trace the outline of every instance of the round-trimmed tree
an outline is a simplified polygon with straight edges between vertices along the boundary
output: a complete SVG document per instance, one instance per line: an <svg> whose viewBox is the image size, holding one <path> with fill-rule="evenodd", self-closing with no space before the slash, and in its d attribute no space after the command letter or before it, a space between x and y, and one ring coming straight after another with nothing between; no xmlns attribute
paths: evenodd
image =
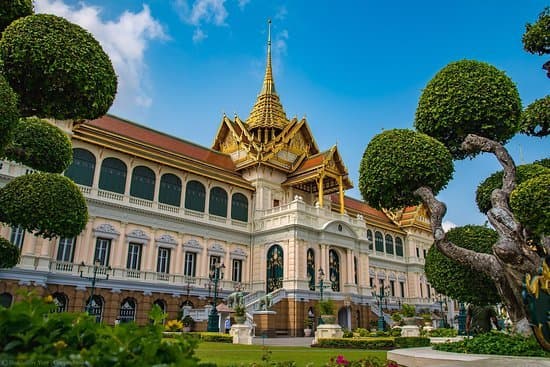
<svg viewBox="0 0 550 367"><path fill-rule="evenodd" d="M550 53L550 7L546 7L539 15L537 20L534 24L526 23L526 30L522 38L524 49L529 53L541 55Z"/></svg>
<svg viewBox="0 0 550 367"><path fill-rule="evenodd" d="M425 267L426 275L430 283L438 293L441 293L459 301L473 303L478 305L500 303L500 298L493 280L485 274L475 271L470 267L459 263L447 257L438 250L436 246L432 246L429 250L426 258ZM447 232L447 238L458 246L481 253L492 254L492 247L496 242L498 238L496 231L482 226L469 225L465 226L453 228Z"/></svg>
<svg viewBox="0 0 550 367"><path fill-rule="evenodd" d="M537 239L550 234L550 172L527 180L518 185L510 194L510 205L515 215Z"/></svg>
<svg viewBox="0 0 550 367"><path fill-rule="evenodd" d="M376 208L393 209L420 203L420 198L414 194L415 190L423 186L430 186L436 193L443 189L452 177L454 169L451 155L442 143L424 134L405 129L396 129L386 131L374 137L367 146L360 164L359 187L364 199L372 206Z"/></svg>
<svg viewBox="0 0 550 367"><path fill-rule="evenodd" d="M478 208L482 213L486 214L492 208L491 199L491 195L494 190L502 187L503 171L497 171L487 178L481 183L478 186L476 192L476 201ZM550 173L550 169L545 167L542 165L533 163L519 166L516 169L516 183L518 184L540 175Z"/></svg>
<svg viewBox="0 0 550 367"><path fill-rule="evenodd" d="M10 85L20 97L20 108L22 116L36 116L48 118L77 120L97 118L105 114L113 102L117 86L117 80L112 64L100 45L91 34L79 26L57 16L45 14L35 14L12 22L5 30L0 41L0 57L3 61L2 70Z"/></svg>
<svg viewBox="0 0 550 367"><path fill-rule="evenodd" d="M72 161L72 146L70 141L66 134L57 127L44 120L36 118L26 118L20 120L14 130L12 143L6 149L6 157L41 171L56 173L62 173L69 165Z"/></svg>
<svg viewBox="0 0 550 367"><path fill-rule="evenodd" d="M3 0L0 9L0 33L11 23L15 20L29 15L33 14L33 5L32 0Z"/></svg>
<svg viewBox="0 0 550 367"><path fill-rule="evenodd" d="M476 134L504 144L518 132L521 109L521 103L516 86L505 73L486 63L472 60L463 60L451 63L439 71L422 92L415 117L415 126L418 130L439 140L448 148L455 159L463 159L469 156L475 156L477 152L467 152L461 149L461 145L468 134Z"/></svg>
<svg viewBox="0 0 550 367"><path fill-rule="evenodd" d="M550 95L543 98L536 100L527 107L523 112L521 118L521 131L527 135L541 137L547 136L549 134L550 124Z"/></svg>
<svg viewBox="0 0 550 367"><path fill-rule="evenodd" d="M17 96L0 72L0 156L2 156L3 149L5 146L11 139L13 127L16 125L19 118L19 114L17 104Z"/></svg>
<svg viewBox="0 0 550 367"><path fill-rule="evenodd" d="M20 256L20 252L18 248L10 242L2 237L0 237L0 268L10 268L14 266L19 262Z"/></svg>
<svg viewBox="0 0 550 367"><path fill-rule="evenodd" d="M18 225L26 230L49 239L56 236L69 237L77 236L84 228L88 219L86 202L79 189L69 178L58 174L48 173L33 173L15 178L0 190L0 221L12 225Z"/></svg>

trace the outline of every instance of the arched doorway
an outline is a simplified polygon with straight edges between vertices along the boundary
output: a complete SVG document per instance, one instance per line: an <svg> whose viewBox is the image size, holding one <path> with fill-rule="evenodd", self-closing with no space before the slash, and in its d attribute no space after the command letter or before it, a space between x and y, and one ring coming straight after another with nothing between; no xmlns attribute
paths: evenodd
<svg viewBox="0 0 550 367"><path fill-rule="evenodd" d="M135 321L136 307L136 302L134 299L130 298L126 298L121 304L119 312L119 319L121 323L131 322Z"/></svg>
<svg viewBox="0 0 550 367"><path fill-rule="evenodd" d="M98 323L102 321L103 311L103 307L104 303L102 298L98 295L94 295L92 299L88 299L87 303L86 304L86 310L90 316L93 316Z"/></svg>
<svg viewBox="0 0 550 367"><path fill-rule="evenodd" d="M350 308L348 307L343 307L339 309L338 314L338 323L341 327L346 329L351 330L351 321Z"/></svg>

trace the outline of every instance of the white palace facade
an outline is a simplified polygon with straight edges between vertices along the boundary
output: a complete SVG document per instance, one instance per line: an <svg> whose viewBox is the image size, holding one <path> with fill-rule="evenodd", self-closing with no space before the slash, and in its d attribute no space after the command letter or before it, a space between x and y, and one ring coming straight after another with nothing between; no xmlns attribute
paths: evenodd
<svg viewBox="0 0 550 367"><path fill-rule="evenodd" d="M21 249L21 262L12 269L0 270L0 301L7 306L20 296L16 289L29 288L39 293L53 295L60 310L83 311L93 291L93 312L102 322L113 323L117 317L145 324L152 305L157 303L174 319L183 306L196 318L195 329L205 329L204 317L214 296L214 280L210 277L213 264L224 264L223 276L218 285L220 301L236 290L244 291L246 305L251 315L263 295L270 293L275 313L269 332L278 334L301 335L305 318L320 298L319 269L325 274L323 294L336 302L339 323L346 328L367 327L378 314L377 296L380 288L384 289L383 309L395 309L404 303L415 304L419 308L434 308L433 293L424 274L424 258L433 241L426 212L422 206L405 208L397 212L379 211L344 193L353 186L336 145L324 151L318 147L305 119L288 119L276 92L272 74L270 46L268 46L267 64L262 88L247 119L223 117L211 148L206 148L111 115L79 124L63 121L54 122L72 138L74 161L64 174L76 181L87 201L90 220L77 238L42 239L15 227L0 226L0 234ZM30 171L26 167L7 161L0 161L0 186Z"/></svg>

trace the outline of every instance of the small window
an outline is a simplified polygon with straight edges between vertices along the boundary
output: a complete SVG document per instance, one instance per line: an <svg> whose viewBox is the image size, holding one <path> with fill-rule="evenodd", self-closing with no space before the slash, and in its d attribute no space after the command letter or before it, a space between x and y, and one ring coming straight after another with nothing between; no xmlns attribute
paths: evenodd
<svg viewBox="0 0 550 367"><path fill-rule="evenodd" d="M13 300L13 296L9 293L8 293L5 292L0 294L0 307L9 308L12 304Z"/></svg>
<svg viewBox="0 0 550 367"><path fill-rule="evenodd" d="M373 250L373 235L371 229L367 230L367 234L368 248L369 250Z"/></svg>
<svg viewBox="0 0 550 367"><path fill-rule="evenodd" d="M57 261L69 262L73 262L75 237L67 238L63 237L61 238L60 238L58 247L57 258L56 256Z"/></svg>
<svg viewBox="0 0 550 367"><path fill-rule="evenodd" d="M110 251L111 241L110 239L98 238L97 238L96 242L96 246L94 258L94 262L99 261L100 266L108 266L109 264Z"/></svg>
<svg viewBox="0 0 550 367"><path fill-rule="evenodd" d="M11 233L10 242L14 245L15 245L20 251L23 245L25 234L25 230L20 226L13 226L11 229Z"/></svg>
<svg viewBox="0 0 550 367"><path fill-rule="evenodd" d="M234 259L232 262L232 281L237 282L241 282L242 280L242 260L240 260Z"/></svg>
<svg viewBox="0 0 550 367"><path fill-rule="evenodd" d="M136 309L136 302L135 300L131 298L126 298L121 304L119 311L119 321L122 323L126 323L135 321Z"/></svg>
<svg viewBox="0 0 550 367"><path fill-rule="evenodd" d="M164 273L168 274L169 273L170 261L170 249L161 247L160 246L158 250L157 267L157 272L160 273Z"/></svg>
<svg viewBox="0 0 550 367"><path fill-rule="evenodd" d="M375 233L375 250L378 252L384 252L384 242L383 237L381 232L377 231Z"/></svg>
<svg viewBox="0 0 550 367"><path fill-rule="evenodd" d="M401 281L400 284L400 293L402 298L406 297L405 296L405 283Z"/></svg>
<svg viewBox="0 0 550 367"><path fill-rule="evenodd" d="M185 252L184 274L184 275L194 277L196 273L195 271L196 267L196 254L193 252Z"/></svg>
<svg viewBox="0 0 550 367"><path fill-rule="evenodd" d="M127 269L134 270L140 270L141 257L142 251L142 244L129 242L128 246L127 267Z"/></svg>
<svg viewBox="0 0 550 367"><path fill-rule="evenodd" d="M273 207L277 207L280 206L280 201L278 199L274 199L273 202Z"/></svg>

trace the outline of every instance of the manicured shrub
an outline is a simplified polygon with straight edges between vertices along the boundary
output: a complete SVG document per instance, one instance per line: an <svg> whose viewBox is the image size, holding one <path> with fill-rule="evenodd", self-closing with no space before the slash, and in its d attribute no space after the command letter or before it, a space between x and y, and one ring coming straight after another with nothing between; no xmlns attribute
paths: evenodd
<svg viewBox="0 0 550 367"><path fill-rule="evenodd" d="M503 170L495 172L478 185L476 192L476 201L478 208L482 213L486 214L492 208L491 199L491 195L495 188L502 188L503 178ZM550 168L543 166L547 162L543 160L538 162L534 162L530 164L521 165L516 167L516 185L530 179L546 173L550 173Z"/></svg>
<svg viewBox="0 0 550 367"><path fill-rule="evenodd" d="M521 103L516 86L505 73L486 63L472 60L462 60L449 64L439 71L427 85L420 98L415 117L415 126L417 130L431 136L440 141L448 148L455 159L462 159L466 157L475 155L479 152L466 152L461 149L461 144L469 133L482 136L499 142L504 143L518 132L521 109Z"/></svg>
<svg viewBox="0 0 550 367"><path fill-rule="evenodd" d="M393 338L381 338L355 338L351 339L347 338L319 339L318 343L313 346L323 348L338 348L361 349L389 349L393 348L395 344Z"/></svg>
<svg viewBox="0 0 550 367"><path fill-rule="evenodd" d="M521 128L522 133L532 136L543 137L548 135L550 127L550 95L534 101L522 112L521 121Z"/></svg>
<svg viewBox="0 0 550 367"><path fill-rule="evenodd" d="M61 173L68 167L72 160L72 146L70 141L66 134L60 129L44 120L36 118L26 118L19 121L13 130L13 142L6 147L6 157L11 160L19 162L38 170L53 173Z"/></svg>
<svg viewBox="0 0 550 367"><path fill-rule="evenodd" d="M33 14L33 7L32 0L3 0L0 7L0 35L7 26L15 20L29 15Z"/></svg>
<svg viewBox="0 0 550 367"><path fill-rule="evenodd" d="M540 238L550 233L550 173L544 174L523 182L516 187L510 195L510 205L516 217L531 233Z"/></svg>
<svg viewBox="0 0 550 367"><path fill-rule="evenodd" d="M543 350L534 337L526 338L520 335L514 334L511 335L499 332L492 332L481 334L473 338L457 342L436 344L432 347L437 350L459 353L480 354L493 354L515 356L550 357L550 352Z"/></svg>
<svg viewBox="0 0 550 367"><path fill-rule="evenodd" d="M455 337L458 335L458 331L456 329L448 328L437 328L428 331L428 336L433 337Z"/></svg>
<svg viewBox="0 0 550 367"><path fill-rule="evenodd" d="M359 188L364 199L373 207L391 209L419 204L420 200L413 192L423 186L431 187L435 194L445 187L452 176L454 169L451 155L444 145L427 135L410 130L402 129L387 130L375 136L367 146L360 164Z"/></svg>
<svg viewBox="0 0 550 367"><path fill-rule="evenodd" d="M57 16L46 14L37 14L16 20L6 28L0 41L0 57L3 61L3 72L10 85L20 97L20 108L22 116L34 116L61 119L93 119L104 115L113 102L117 86L116 76L110 60L100 45L89 33L79 26Z"/></svg>
<svg viewBox="0 0 550 367"><path fill-rule="evenodd" d="M529 53L541 55L550 53L550 39L548 35L550 27L550 7L546 7L540 14L536 22L532 24L527 23L525 32L522 38L524 49Z"/></svg>
<svg viewBox="0 0 550 367"><path fill-rule="evenodd" d="M12 225L19 225L26 230L47 238L51 238L55 236L68 237L77 236L84 228L88 219L86 202L78 187L69 179L59 174L45 173L31 173L14 179L0 190L0 221Z"/></svg>
<svg viewBox="0 0 550 367"><path fill-rule="evenodd" d="M11 141L12 131L19 119L19 113L17 105L17 96L7 82L0 72L0 157L3 155L2 152L6 144Z"/></svg>
<svg viewBox="0 0 550 367"><path fill-rule="evenodd" d="M14 266L19 262L20 258L20 252L18 248L10 242L4 238L0 236L0 268L10 268Z"/></svg>
<svg viewBox="0 0 550 367"><path fill-rule="evenodd" d="M443 294L460 301L478 304L483 304L498 303L500 299L494 283L491 278L484 274L479 272L475 272L469 267L461 264L445 256L438 250L436 246L431 246L428 252L425 263L425 269L426 275L431 285L438 293ZM453 228L447 232L447 239L458 246L481 253L492 253L492 247L496 242L498 237L496 231L487 227L471 225Z"/></svg>
<svg viewBox="0 0 550 367"><path fill-rule="evenodd" d="M430 345L430 339L426 337L396 337L395 340L395 347L400 348L426 347Z"/></svg>

